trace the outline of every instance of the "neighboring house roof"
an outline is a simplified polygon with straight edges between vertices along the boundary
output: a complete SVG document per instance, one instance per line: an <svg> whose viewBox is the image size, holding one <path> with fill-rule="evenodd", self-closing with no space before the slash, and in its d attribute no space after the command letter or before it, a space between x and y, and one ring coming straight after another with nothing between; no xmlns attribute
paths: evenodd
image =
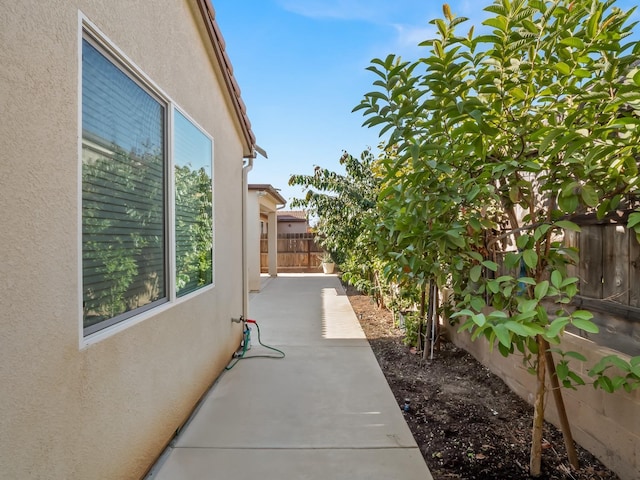
<svg viewBox="0 0 640 480"><path fill-rule="evenodd" d="M202 14L214 51L222 72L226 87L230 95L232 103L240 124L247 148L243 154L246 157L256 157L256 151L260 152L261 149L257 146L255 136L252 130L250 121L247 115L246 107L241 97L241 92L233 74L233 67L225 49L225 42L215 18L215 11L210 0L197 0L200 11Z"/></svg>
<svg viewBox="0 0 640 480"><path fill-rule="evenodd" d="M307 217L306 212L302 211L277 211L277 217L278 221L287 222L307 222Z"/></svg>
<svg viewBox="0 0 640 480"><path fill-rule="evenodd" d="M248 190L264 191L270 195L275 199L277 204L286 205L286 200L279 192L279 191L269 184L248 184Z"/></svg>

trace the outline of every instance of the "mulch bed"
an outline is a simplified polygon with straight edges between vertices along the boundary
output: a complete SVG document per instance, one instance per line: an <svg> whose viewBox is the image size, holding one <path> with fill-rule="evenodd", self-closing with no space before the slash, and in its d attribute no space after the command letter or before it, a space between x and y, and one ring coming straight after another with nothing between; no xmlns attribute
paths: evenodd
<svg viewBox="0 0 640 480"><path fill-rule="evenodd" d="M529 457L533 408L512 392L501 380L464 351L449 343L443 343L433 362L426 361L404 344L402 331L395 327L391 312L379 309L370 298L346 287L351 304L358 317L380 366L401 409L409 399L409 410L403 414L435 480L453 479L480 480L500 479L505 480L529 479ZM578 446L578 452L581 468L576 471L569 466L561 432L548 422L544 427L543 473L538 479L551 480L589 480L618 479L617 475L605 467L589 452Z"/></svg>

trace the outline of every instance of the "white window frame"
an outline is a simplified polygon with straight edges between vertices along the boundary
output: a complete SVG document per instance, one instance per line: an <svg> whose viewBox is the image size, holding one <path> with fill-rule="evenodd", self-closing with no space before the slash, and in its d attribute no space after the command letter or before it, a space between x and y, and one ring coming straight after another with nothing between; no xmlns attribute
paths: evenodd
<svg viewBox="0 0 640 480"><path fill-rule="evenodd" d="M174 101L133 61L91 21L79 10L78 15L77 51L78 55L78 109L77 113L78 139L77 203L78 207L77 253L78 263L77 274L78 280L78 324L79 348L84 349L148 319L163 314L175 306L215 288L216 282L216 248L214 172L215 174L214 139L208 132ZM116 67L125 69L125 73L143 88L150 91L166 105L166 126L165 155L167 178L165 184L166 192L166 245L167 252L166 265L167 301L140 312L91 334L85 335L83 321L83 293L82 190L82 47L85 36L90 37L111 59ZM177 297L176 278L175 197L174 128L174 111L179 112L211 141L212 221L212 283L204 286L181 297Z"/></svg>

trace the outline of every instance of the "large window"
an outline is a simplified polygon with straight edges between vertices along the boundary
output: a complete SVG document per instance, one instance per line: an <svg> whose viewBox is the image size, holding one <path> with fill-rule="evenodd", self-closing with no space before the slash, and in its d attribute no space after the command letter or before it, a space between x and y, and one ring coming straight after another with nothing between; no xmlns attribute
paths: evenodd
<svg viewBox="0 0 640 480"><path fill-rule="evenodd" d="M83 324L85 336L212 283L213 274L212 249L213 242L212 175L212 140L175 109L174 125L169 125L170 104L141 82L136 75L116 60L91 37L87 36L82 40L82 256ZM173 166L175 208L169 209L169 170ZM167 136L172 133L173 155L167 149ZM175 251L174 263L169 262L170 251ZM169 272L169 264L176 266Z"/></svg>

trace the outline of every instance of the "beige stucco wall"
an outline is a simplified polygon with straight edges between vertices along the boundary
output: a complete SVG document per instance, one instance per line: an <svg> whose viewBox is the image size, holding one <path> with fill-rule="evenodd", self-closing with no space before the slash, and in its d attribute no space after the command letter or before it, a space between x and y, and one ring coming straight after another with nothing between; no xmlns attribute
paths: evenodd
<svg viewBox="0 0 640 480"><path fill-rule="evenodd" d="M637 480L640 476L640 388L631 393L622 391L611 394L592 388L587 372L588 368L596 364L602 357L613 354L628 358L612 350L601 347L590 341L566 332L561 348L566 351L573 351L583 354L588 360L585 365L576 361L572 366L583 378L587 384L575 390L563 389L563 397L575 441L595 455L606 465L617 473L622 480ZM536 378L525 370L520 356L503 357L496 349L490 353L487 341L483 338L471 342L469 332L457 333L457 327L448 326L447 333L454 343L468 351L477 359L505 381L508 386L522 398L533 404L536 387ZM559 422L553 397L549 394L546 398L545 419L558 426Z"/></svg>
<svg viewBox="0 0 640 480"><path fill-rule="evenodd" d="M253 292L259 292L261 287L260 270L260 244L261 232L260 201L257 189L247 191L247 217L248 221L247 234L247 262L249 290Z"/></svg>
<svg viewBox="0 0 640 480"><path fill-rule="evenodd" d="M45 3L29 0L0 2L0 108L4 116L0 126L0 360L0 477L10 479L140 479L204 392L222 370L241 338L240 327L229 320L240 315L242 307L241 245L242 146L239 127L229 101L218 87L221 78L212 63L213 56L194 1L165 0L150 2L123 0L52 0ZM88 347L80 347L80 268L78 124L78 75L79 9L214 139L215 231L215 286Z"/></svg>
<svg viewBox="0 0 640 480"><path fill-rule="evenodd" d="M307 233L307 222L296 222L278 221L278 229L279 233L288 234L302 234Z"/></svg>
<svg viewBox="0 0 640 480"><path fill-rule="evenodd" d="M254 292L259 292L261 287L261 235L263 230L269 234L268 252L269 274L277 277L277 241L278 227L276 217L276 212L279 205L278 200L266 191L255 189L249 189L247 195L247 217L248 221L247 234L247 262L249 291Z"/></svg>

